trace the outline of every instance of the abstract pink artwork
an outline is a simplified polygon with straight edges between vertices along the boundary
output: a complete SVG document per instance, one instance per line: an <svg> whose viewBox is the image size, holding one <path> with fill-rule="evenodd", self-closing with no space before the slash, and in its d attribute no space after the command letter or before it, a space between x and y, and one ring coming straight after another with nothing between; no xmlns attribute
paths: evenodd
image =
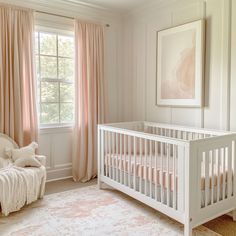
<svg viewBox="0 0 236 236"><path fill-rule="evenodd" d="M203 39L204 33L203 28L203 22L201 20L158 32L157 68L157 105L180 106L202 106L202 98L201 91L202 93L203 58Z"/></svg>

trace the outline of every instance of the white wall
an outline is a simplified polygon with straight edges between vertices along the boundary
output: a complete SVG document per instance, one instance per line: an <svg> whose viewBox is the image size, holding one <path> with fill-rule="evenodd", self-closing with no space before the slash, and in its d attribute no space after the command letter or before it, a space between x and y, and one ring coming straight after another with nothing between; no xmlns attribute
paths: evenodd
<svg viewBox="0 0 236 236"><path fill-rule="evenodd" d="M236 48L235 44L236 40L236 2L229 0L167 0L165 1L155 1L150 5L134 11L125 17L123 21L124 33L123 41L124 45L123 78L120 89L120 108L121 120L145 120L178 124L219 129L229 129L236 130L236 92L236 71L235 67L236 59ZM160 107L156 105L156 32L163 29L189 22L203 18L206 18L206 47L205 70L205 106L202 108L176 108Z"/></svg>
<svg viewBox="0 0 236 236"><path fill-rule="evenodd" d="M58 2L56 6L53 1L43 0L33 1L35 0L26 0L22 1L16 0L0 0L1 3L11 4L40 11L71 17L75 17L93 22L110 25L111 26L105 29L105 77L107 84L108 97L111 98L107 101L108 109L108 122L115 122L118 118L118 86L119 80L118 78L120 69L118 60L120 60L121 35L120 31L121 24L120 15L101 8L89 7L84 5L80 5L69 1L64 1ZM68 177L72 175L71 171L72 147L72 128L62 128L40 129L39 134L39 153L47 156L47 179L51 180ZM69 19L35 12L36 25L55 27L66 30L73 30L73 20Z"/></svg>
<svg viewBox="0 0 236 236"><path fill-rule="evenodd" d="M231 72L230 91L230 121L231 129L235 131L236 129L236 2L234 1L233 0L232 9L232 27L231 36Z"/></svg>
<svg viewBox="0 0 236 236"><path fill-rule="evenodd" d="M47 167L47 179L50 180L63 178L72 176L71 172L72 164L72 128L53 128L51 129L41 129L39 135L39 153L45 155L47 158L46 169Z"/></svg>

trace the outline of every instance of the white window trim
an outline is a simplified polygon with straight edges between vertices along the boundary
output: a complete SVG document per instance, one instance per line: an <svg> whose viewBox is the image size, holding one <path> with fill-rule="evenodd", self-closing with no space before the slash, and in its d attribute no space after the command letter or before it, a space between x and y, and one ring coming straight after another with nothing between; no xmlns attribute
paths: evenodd
<svg viewBox="0 0 236 236"><path fill-rule="evenodd" d="M41 31L47 33L52 33L65 35L70 36L74 36L74 32L69 30L60 29L48 26L36 25L35 27L35 31Z"/></svg>
<svg viewBox="0 0 236 236"><path fill-rule="evenodd" d="M57 126L51 127L53 126L47 127L40 127L39 132L39 134L49 134L62 133L69 132L67 133L72 133L73 129L74 126L72 125L68 126L70 125L66 126L62 126L56 127Z"/></svg>
<svg viewBox="0 0 236 236"><path fill-rule="evenodd" d="M38 25L35 26L35 32L39 32L52 33L59 34L67 36L74 36L74 32L75 31L56 28L52 25L53 26L47 26L38 24ZM74 122L70 123L61 123L45 124L41 124L40 121L39 116L38 118L39 130L43 131L41 132L43 133L47 133L47 128L49 131L53 131L56 129L72 129L73 125L74 127ZM39 102L37 102L37 107L38 111L40 111L39 108ZM38 99L38 92L36 93L37 97L37 101ZM36 90L37 91L38 91L37 87ZM61 82L63 82L62 80ZM34 51L35 53L35 50Z"/></svg>

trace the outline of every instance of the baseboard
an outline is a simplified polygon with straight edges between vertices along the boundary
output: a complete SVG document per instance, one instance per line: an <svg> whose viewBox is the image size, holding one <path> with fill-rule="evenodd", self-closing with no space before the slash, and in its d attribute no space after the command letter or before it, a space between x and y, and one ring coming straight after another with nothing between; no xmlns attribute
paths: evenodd
<svg viewBox="0 0 236 236"><path fill-rule="evenodd" d="M72 168L70 167L61 169L48 170L47 173L47 182L56 181L54 180L59 180L63 179L72 178Z"/></svg>
<svg viewBox="0 0 236 236"><path fill-rule="evenodd" d="M69 179L73 179L73 176L66 176L68 177L63 177L54 179L46 180L46 183L48 183L56 181Z"/></svg>

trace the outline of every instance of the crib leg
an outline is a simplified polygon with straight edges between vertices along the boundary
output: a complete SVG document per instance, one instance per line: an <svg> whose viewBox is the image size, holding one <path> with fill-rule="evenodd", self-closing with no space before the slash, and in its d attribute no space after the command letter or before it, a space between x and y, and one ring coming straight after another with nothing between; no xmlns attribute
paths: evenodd
<svg viewBox="0 0 236 236"><path fill-rule="evenodd" d="M98 187L101 191L102 187L102 180L101 182L99 177L97 183L98 185Z"/></svg>
<svg viewBox="0 0 236 236"><path fill-rule="evenodd" d="M235 210L234 209L232 213L233 217L233 221L236 221L236 209Z"/></svg>
<svg viewBox="0 0 236 236"><path fill-rule="evenodd" d="M192 228L187 224L185 225L184 226L184 236L192 236Z"/></svg>

